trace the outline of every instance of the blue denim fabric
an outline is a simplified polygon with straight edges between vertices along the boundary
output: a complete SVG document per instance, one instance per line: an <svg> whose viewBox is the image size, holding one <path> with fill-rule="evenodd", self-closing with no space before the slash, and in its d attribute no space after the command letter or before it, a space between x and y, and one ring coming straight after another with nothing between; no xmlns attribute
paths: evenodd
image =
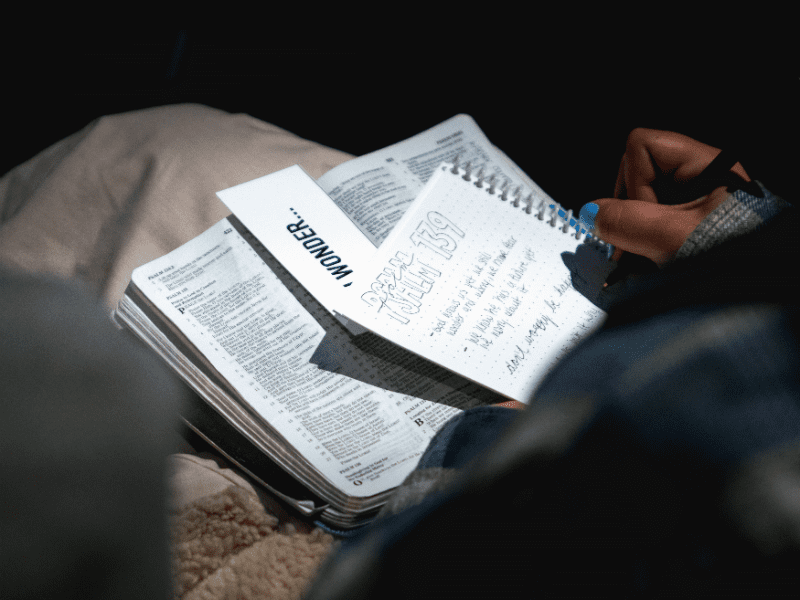
<svg viewBox="0 0 800 600"><path fill-rule="evenodd" d="M474 458L483 452L511 425L517 420L522 413L516 409L488 406L468 410L450 419L434 437L418 463L417 469L438 467L451 468L461 468Z"/></svg>
<svg viewBox="0 0 800 600"><path fill-rule="evenodd" d="M729 471L759 452L800 440L800 366L796 323L776 306L749 311L709 306L673 313L599 334L566 359L540 390L535 404L526 411L475 409L450 420L422 458L420 468L440 466L462 467L465 474L480 469L480 460L498 439L523 447L532 440L503 437L509 426L535 417L537 410L591 394L597 408L548 467L533 459L524 472L508 471L504 485L529 489L531 513L520 511L519 504L500 490L494 497L473 480L427 496L423 502L380 520L343 543L322 579L336 576L336 565L358 564L372 574L384 569L402 571L390 563L396 552L410 561L414 535L437 523L451 541L449 558L430 548L417 548L430 561L441 561L453 581L452 562L464 561L464 578L474 576L476 543L489 531L510 541L505 561L519 553L530 557L530 592L553 583L548 573L539 573L529 547L516 550L520 530L533 540L538 530L554 562L545 570L591 571L592 560L606 570L616 563L623 591L645 593L662 582L674 566L664 563L663 551L682 561L681 578L705 573L706 565L736 565L731 543L713 504ZM599 528L604 550L592 559L591 539L586 547L570 539L575 525ZM465 497L489 493L488 501L472 501L474 508L454 522L451 514L462 514ZM629 532L653 532L651 547ZM605 520L614 523L621 519L621 528L603 529ZM617 506L621 499L631 504L630 524L625 515L627 505ZM539 524L538 514L556 513ZM498 523L481 528L481 518ZM474 449L466 442L476 440Z"/></svg>

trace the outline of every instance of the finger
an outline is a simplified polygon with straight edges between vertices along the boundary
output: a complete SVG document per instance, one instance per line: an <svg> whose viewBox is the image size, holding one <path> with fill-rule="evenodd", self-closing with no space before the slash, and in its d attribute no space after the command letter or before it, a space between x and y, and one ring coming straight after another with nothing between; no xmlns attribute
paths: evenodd
<svg viewBox="0 0 800 600"><path fill-rule="evenodd" d="M743 178L745 181L750 182L751 180L749 176L744 169L741 163L737 162L732 168L731 170Z"/></svg>
<svg viewBox="0 0 800 600"><path fill-rule="evenodd" d="M626 154L623 154L620 164L614 190L614 198L621 199L626 199L627 197L625 181L626 175L627 163Z"/></svg>
<svg viewBox="0 0 800 600"><path fill-rule="evenodd" d="M629 134L626 146L626 155L625 160L626 168L624 172L626 193L627 198L634 198L641 201L652 202L658 202L651 184L656 180L657 172L650 153L649 146L652 137L660 132L653 130L637 128Z"/></svg>
<svg viewBox="0 0 800 600"><path fill-rule="evenodd" d="M659 201L653 189L653 181L665 174L676 183L684 183L699 175L720 152L718 148L702 143L682 134L654 129L636 128L629 134L614 196L618 198L635 198L639 200L653 202Z"/></svg>
<svg viewBox="0 0 800 600"><path fill-rule="evenodd" d="M686 205L672 206L637 200L622 200L604 197L593 202L597 207L593 225L600 238L615 246L615 259L624 251L647 257L662 266L672 258L688 236L697 226L703 217L704 210L699 211L694 207ZM586 215L582 209L581 216Z"/></svg>
<svg viewBox="0 0 800 600"><path fill-rule="evenodd" d="M660 172L671 175L675 181L683 182L699 175L702 171L719 153L720 149L698 141L683 134L667 131L640 128L633 131L629 137L629 145L646 155L651 165Z"/></svg>

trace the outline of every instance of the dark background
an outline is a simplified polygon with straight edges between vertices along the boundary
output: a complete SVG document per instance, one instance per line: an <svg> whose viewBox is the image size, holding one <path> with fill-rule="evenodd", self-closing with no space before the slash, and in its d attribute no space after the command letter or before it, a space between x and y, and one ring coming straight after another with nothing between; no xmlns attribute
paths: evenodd
<svg viewBox="0 0 800 600"><path fill-rule="evenodd" d="M796 199L794 178L797 162L799 74L780 72L767 63L711 68L709 64L725 65L714 57L699 58L696 65L654 58L633 64L630 53L600 52L591 47L577 52L563 39L560 47L533 43L514 48L502 43L484 44L482 51L467 51L460 59L453 44L421 47L413 34L403 40L349 43L335 40L311 49L290 44L299 37L290 30L281 36L230 34L178 22L138 29L116 30L24 36L4 53L12 72L6 91L6 132L0 172L4 172L102 115L173 103L196 102L232 112L244 112L321 143L359 156L404 139L461 112L471 114L489 138L561 204L574 209L595 198L611 195L628 131L638 126L677 131L715 146L735 149L749 173L789 200Z"/></svg>

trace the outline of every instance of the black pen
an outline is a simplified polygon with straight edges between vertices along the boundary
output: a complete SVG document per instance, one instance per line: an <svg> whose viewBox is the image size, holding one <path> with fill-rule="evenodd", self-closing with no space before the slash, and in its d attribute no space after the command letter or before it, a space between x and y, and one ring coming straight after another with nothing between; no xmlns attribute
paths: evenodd
<svg viewBox="0 0 800 600"><path fill-rule="evenodd" d="M763 193L755 181L748 182L742 177L731 170L737 162L732 151L722 150L706 167L699 175L684 183L677 183L672 181L656 180L652 184L660 204L671 205L681 204L695 200L708 194L718 187L725 186L730 194L739 188L754 196L763 197Z"/></svg>

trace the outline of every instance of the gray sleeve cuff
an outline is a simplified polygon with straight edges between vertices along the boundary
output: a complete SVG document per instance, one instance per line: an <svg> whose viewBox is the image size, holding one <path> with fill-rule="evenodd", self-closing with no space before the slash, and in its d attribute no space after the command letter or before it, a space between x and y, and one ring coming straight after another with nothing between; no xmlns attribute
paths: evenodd
<svg viewBox="0 0 800 600"><path fill-rule="evenodd" d="M672 262L698 255L728 240L748 233L755 230L776 216L790 204L767 190L760 182L756 181L764 196L760 198L741 190L728 194L727 198L703 220L687 238L676 254Z"/></svg>

